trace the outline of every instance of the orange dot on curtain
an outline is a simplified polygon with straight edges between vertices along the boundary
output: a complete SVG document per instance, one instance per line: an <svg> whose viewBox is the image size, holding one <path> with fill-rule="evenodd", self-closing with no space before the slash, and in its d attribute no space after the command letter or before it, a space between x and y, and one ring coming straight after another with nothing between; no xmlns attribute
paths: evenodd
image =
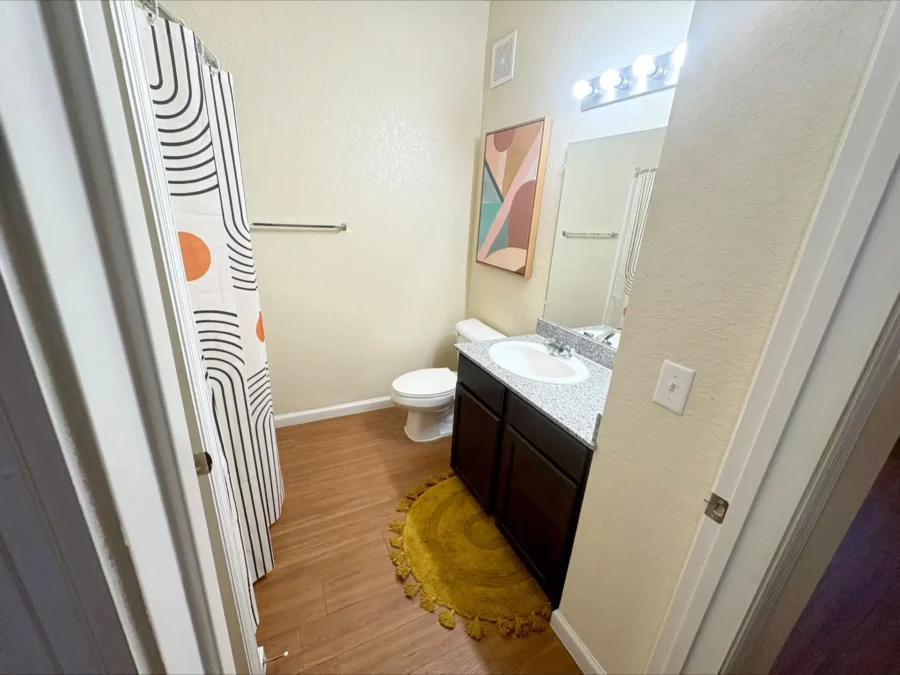
<svg viewBox="0 0 900 675"><path fill-rule="evenodd" d="M178 235L187 281L193 281L200 278L209 270L211 262L211 254L209 249L205 242L199 237L191 233L178 231Z"/></svg>
<svg viewBox="0 0 900 675"><path fill-rule="evenodd" d="M258 338L261 342L265 342L265 334L263 320L261 312L260 311L256 327L256 334Z"/></svg>

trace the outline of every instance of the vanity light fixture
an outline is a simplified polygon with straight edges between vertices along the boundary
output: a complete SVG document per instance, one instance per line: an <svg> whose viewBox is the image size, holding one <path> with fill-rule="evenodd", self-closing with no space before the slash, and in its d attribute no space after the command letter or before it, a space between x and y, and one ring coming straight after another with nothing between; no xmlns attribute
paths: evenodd
<svg viewBox="0 0 900 675"><path fill-rule="evenodd" d="M576 99L580 100L593 93L594 88L587 80L579 80L574 85L572 91Z"/></svg>
<svg viewBox="0 0 900 675"><path fill-rule="evenodd" d="M625 89L629 83L620 70L613 69L608 69L599 77L599 84L601 88L606 91L613 91L616 89Z"/></svg>
<svg viewBox="0 0 900 675"><path fill-rule="evenodd" d="M682 43L670 52L655 56L644 54L638 56L630 66L605 70L601 75L592 79L577 82L573 88L573 92L580 101L581 112L620 101L674 87L677 82L681 66L684 62L687 50L687 43Z"/></svg>
<svg viewBox="0 0 900 675"><path fill-rule="evenodd" d="M657 78L663 75L663 71L658 61L652 56L644 54L639 56L632 65L632 71L636 77L642 78L646 77Z"/></svg>

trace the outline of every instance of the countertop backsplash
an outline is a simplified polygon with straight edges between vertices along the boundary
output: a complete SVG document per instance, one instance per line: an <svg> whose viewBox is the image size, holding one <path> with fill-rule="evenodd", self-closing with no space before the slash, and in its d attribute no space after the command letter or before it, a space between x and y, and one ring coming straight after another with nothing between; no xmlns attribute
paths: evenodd
<svg viewBox="0 0 900 675"><path fill-rule="evenodd" d="M610 347L591 339L577 331L543 319L537 318L536 334L547 339L555 339L567 345L571 346L576 353L607 368L612 369L616 351Z"/></svg>

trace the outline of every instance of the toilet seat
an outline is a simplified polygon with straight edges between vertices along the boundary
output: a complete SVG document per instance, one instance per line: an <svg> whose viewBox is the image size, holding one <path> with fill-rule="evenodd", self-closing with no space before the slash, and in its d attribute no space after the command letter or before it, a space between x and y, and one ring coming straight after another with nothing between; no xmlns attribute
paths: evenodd
<svg viewBox="0 0 900 675"><path fill-rule="evenodd" d="M429 368L409 372L395 379L392 384L392 394L402 399L421 402L426 399L443 399L448 396L452 396L456 386L457 374L448 368Z"/></svg>

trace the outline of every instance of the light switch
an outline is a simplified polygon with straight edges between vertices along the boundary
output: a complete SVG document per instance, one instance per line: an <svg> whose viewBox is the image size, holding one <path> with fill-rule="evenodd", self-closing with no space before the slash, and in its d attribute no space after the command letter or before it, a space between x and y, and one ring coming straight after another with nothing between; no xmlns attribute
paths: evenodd
<svg viewBox="0 0 900 675"><path fill-rule="evenodd" d="M653 400L662 406L671 410L679 415L683 414L684 408L694 379L695 371L668 360L664 360Z"/></svg>

